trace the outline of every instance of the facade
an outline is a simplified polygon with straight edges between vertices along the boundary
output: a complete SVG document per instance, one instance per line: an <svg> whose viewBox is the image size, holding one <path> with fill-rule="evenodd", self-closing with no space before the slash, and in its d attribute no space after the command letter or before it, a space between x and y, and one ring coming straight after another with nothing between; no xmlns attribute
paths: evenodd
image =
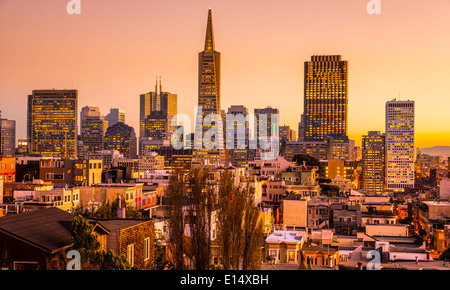
<svg viewBox="0 0 450 290"><path fill-rule="evenodd" d="M141 172L154 172L157 170L163 170L164 168L164 156L160 156L155 152L149 152L145 154L140 156L139 155L138 166L138 171Z"/></svg>
<svg viewBox="0 0 450 290"><path fill-rule="evenodd" d="M11 158L15 156L16 142L16 121L12 120L2 119L1 116L1 110L0 113L0 157L9 158Z"/></svg>
<svg viewBox="0 0 450 290"><path fill-rule="evenodd" d="M137 219L88 219L92 222L98 222L111 232L106 237L106 248L113 251L116 255L124 255L131 266L135 266L140 270L154 270L154 237L155 235L154 220Z"/></svg>
<svg viewBox="0 0 450 290"><path fill-rule="evenodd" d="M225 152L223 136L223 126L221 114L221 53L215 50L214 39L212 15L211 9L209 9L204 50L199 53L199 74L198 97L198 107L201 108L201 113L197 110L195 125L195 143L192 160L192 164L201 164L206 162L213 163L223 163L225 160ZM209 131L217 129L214 133L214 137L208 138L206 135ZM205 124L207 120L211 121L211 124ZM217 126L211 126L215 121ZM212 138L216 139L212 143Z"/></svg>
<svg viewBox="0 0 450 290"><path fill-rule="evenodd" d="M407 188L414 188L414 172L415 168L414 163L415 159L414 130L414 101L400 101L394 100L386 102L386 129L385 133L386 147L386 181L387 189L397 191L403 191Z"/></svg>
<svg viewBox="0 0 450 290"><path fill-rule="evenodd" d="M77 128L78 116L77 112L78 102L78 94L77 90L35 90L28 97L27 126L27 136L30 146L30 152L33 154L40 154L44 157L67 158L75 158L77 154Z"/></svg>
<svg viewBox="0 0 450 290"><path fill-rule="evenodd" d="M347 136L348 124L348 61L343 61L341 55L325 55L321 56L312 56L310 61L305 62L304 69L304 141L323 141L328 135Z"/></svg>
<svg viewBox="0 0 450 290"><path fill-rule="evenodd" d="M134 128L131 127L121 122L119 122L114 125L108 128L105 135L104 144L104 150L117 150L126 158L133 158L137 156L137 140Z"/></svg>
<svg viewBox="0 0 450 290"><path fill-rule="evenodd" d="M154 140L170 140L171 133L169 134L167 125L168 123L167 115L160 111L153 111L144 119L144 133L145 137L148 137Z"/></svg>
<svg viewBox="0 0 450 290"><path fill-rule="evenodd" d="M385 176L386 168L385 143L385 136L378 131L369 131L368 134L362 137L362 188L366 190L369 193L383 193L385 190L386 180Z"/></svg>
<svg viewBox="0 0 450 290"><path fill-rule="evenodd" d="M104 144L104 139L106 131L108 127L108 123L101 114L98 107L91 107L87 106L82 108L81 113L80 119L81 129L81 140L83 144L84 154L89 153L98 153L103 150Z"/></svg>
<svg viewBox="0 0 450 290"><path fill-rule="evenodd" d="M42 158L39 162L39 179L45 182L50 182L56 184L65 184L65 168L64 163L66 162L62 159L50 158Z"/></svg>
<svg viewBox="0 0 450 290"><path fill-rule="evenodd" d="M307 207L309 197L304 197L298 194L292 194L282 200L283 218L283 225L287 227L304 228L308 226L307 212L308 206Z"/></svg>
<svg viewBox="0 0 450 290"><path fill-rule="evenodd" d="M103 168L102 163L102 159L77 159L73 160L66 160L64 165L65 169L64 180L65 178L65 183L71 186L91 186L92 184L101 183L102 179L102 174Z"/></svg>

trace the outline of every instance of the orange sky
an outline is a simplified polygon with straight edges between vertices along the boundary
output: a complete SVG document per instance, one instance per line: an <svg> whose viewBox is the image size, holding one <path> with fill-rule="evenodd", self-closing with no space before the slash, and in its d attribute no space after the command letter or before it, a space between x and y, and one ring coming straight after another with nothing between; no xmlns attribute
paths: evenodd
<svg viewBox="0 0 450 290"><path fill-rule="evenodd" d="M349 63L349 137L361 144L361 135L370 130L384 131L384 102L395 98L416 100L416 146L423 147L450 145L450 85L450 0L381 0L382 8L381 15L369 15L366 11L367 0L316 0L312 1L290 0L161 0L105 1L81 0L81 15L67 15L66 8L67 0L0 0L0 109L4 118L17 120L17 138L26 138L26 97L34 89L67 89L74 88L79 90L79 109L86 105L99 106L105 116L112 106L126 109L128 124L138 129L139 94L153 90L156 76L162 75L163 90L178 94L178 111L192 116L197 102L198 54L203 48L208 7L213 9L216 49L222 53L222 108L226 109L232 105L243 105L251 109L271 106L280 109L280 123L291 125L296 130L303 108L303 62L318 54L341 54Z"/></svg>

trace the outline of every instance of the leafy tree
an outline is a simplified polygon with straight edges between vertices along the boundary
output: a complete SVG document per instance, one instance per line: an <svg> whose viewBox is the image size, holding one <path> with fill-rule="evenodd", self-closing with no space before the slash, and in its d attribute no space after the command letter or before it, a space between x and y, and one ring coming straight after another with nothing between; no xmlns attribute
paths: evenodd
<svg viewBox="0 0 450 290"><path fill-rule="evenodd" d="M80 216L76 216L71 223L70 231L72 235L72 244L68 249L68 251L73 250L77 250L81 256L81 268L84 270L124 270L137 269L129 264L124 256L118 256L111 250L105 251L100 249L100 243L94 233L93 235L93 227L87 220Z"/></svg>
<svg viewBox="0 0 450 290"><path fill-rule="evenodd" d="M117 217L118 201L118 197L112 202L108 201L110 200L103 201L97 209L93 209L91 210L87 208L81 206L77 207L74 211L75 214L80 215L85 218L113 219ZM126 218L141 218L143 213L132 205L124 202L124 197L121 197L122 201L122 207L125 207L126 211Z"/></svg>
<svg viewBox="0 0 450 290"><path fill-rule="evenodd" d="M439 257L440 260L449 260L450 258L450 247L448 248L442 252L442 253Z"/></svg>
<svg viewBox="0 0 450 290"><path fill-rule="evenodd" d="M162 269L167 266L168 262L166 255L165 248L163 244L163 237L159 230L156 230L155 235L155 243L154 241L155 247L154 255L155 265L156 269Z"/></svg>
<svg viewBox="0 0 450 290"><path fill-rule="evenodd" d="M318 168L318 173L319 175L323 175L325 173L325 169L323 165L318 159L313 157L309 155L303 154L298 154L293 157L293 161L297 163L297 165L301 166L305 162L306 165L309 166L317 166Z"/></svg>

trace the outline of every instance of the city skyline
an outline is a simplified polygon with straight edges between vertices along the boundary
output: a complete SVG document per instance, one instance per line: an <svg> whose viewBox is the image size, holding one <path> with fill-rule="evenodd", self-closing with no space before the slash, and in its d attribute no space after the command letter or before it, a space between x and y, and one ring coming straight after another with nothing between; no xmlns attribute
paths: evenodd
<svg viewBox="0 0 450 290"><path fill-rule="evenodd" d="M384 107L386 102L396 98L416 101L416 146L420 148L450 145L450 133L446 128L449 118L445 109L450 101L446 97L450 92L445 85L450 59L444 57L450 43L441 33L450 27L450 21L440 13L450 9L448 2L440 1L422 5L417 1L400 1L396 3L383 3L382 15L369 15L365 10L366 1L328 2L324 5L286 1L280 4L249 0L238 6L235 1L228 2L229 6L217 1L199 1L173 6L173 0L163 4L136 2L134 7L126 7L127 14L119 12L121 6L116 3L109 5L83 2L82 14L77 16L65 14L65 4L25 4L3 1L0 5L0 34L8 44L0 49L3 63L0 73L2 112L4 118L16 121L16 139L26 138L26 97L35 89L77 89L79 93L78 113L83 106L98 106L104 115L111 108L124 108L127 114L127 124L139 132L139 95L153 88L155 76L161 75L166 89L179 96L179 113L187 114L194 120L194 107L197 101L198 79L197 56L204 42L204 19L209 6L214 10L214 27L217 45L223 54L221 83L222 91L222 108L226 110L233 105L244 105L251 112L256 108L274 107L280 110L280 125L286 124L297 131L303 109L303 63L313 55L339 54L349 62L349 107L348 136L360 145L362 135L373 130L384 132ZM139 21L134 15L147 8L157 16L149 23ZM314 26L307 25L310 15L325 15L330 19ZM156 25L169 16L178 18L171 25ZM162 40L159 45L149 45L148 40ZM29 41L34 44L38 39L42 39L41 45L24 45ZM332 21L344 19L332 27L328 26ZM33 21L51 16L47 21ZM116 48L110 45L121 42ZM99 22L96 16L105 21ZM56 20L60 27L54 26ZM359 27L353 25L357 20Z"/></svg>

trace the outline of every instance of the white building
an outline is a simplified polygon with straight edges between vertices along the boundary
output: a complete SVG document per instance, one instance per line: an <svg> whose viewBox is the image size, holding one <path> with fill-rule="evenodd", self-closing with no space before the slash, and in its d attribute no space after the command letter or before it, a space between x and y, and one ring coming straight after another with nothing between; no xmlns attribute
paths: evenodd
<svg viewBox="0 0 450 290"><path fill-rule="evenodd" d="M402 191L406 188L414 188L414 164L415 158L414 135L414 101L399 101L395 100L386 102L386 131L385 136L386 148L387 188L396 191Z"/></svg>

